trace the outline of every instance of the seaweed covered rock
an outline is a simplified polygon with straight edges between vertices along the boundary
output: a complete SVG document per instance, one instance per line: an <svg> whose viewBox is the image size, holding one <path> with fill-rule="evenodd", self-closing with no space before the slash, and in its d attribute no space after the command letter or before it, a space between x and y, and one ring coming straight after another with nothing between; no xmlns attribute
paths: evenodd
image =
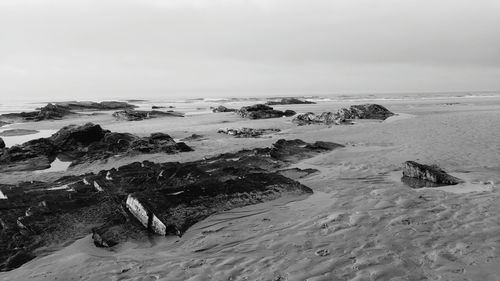
<svg viewBox="0 0 500 281"><path fill-rule="evenodd" d="M280 105L299 104L315 104L315 102L300 99L296 98L289 97L287 98L282 98L281 100L277 101L269 101L265 103L268 105Z"/></svg>
<svg viewBox="0 0 500 281"><path fill-rule="evenodd" d="M283 111L275 110L271 107L263 104L255 104L255 105L243 107L235 112L243 118L255 119L259 119L278 118L285 116L287 117L292 116L296 114L294 111L290 110Z"/></svg>
<svg viewBox="0 0 500 281"><path fill-rule="evenodd" d="M391 112L386 108L377 104L363 104L361 105L354 105L347 108L342 108L335 112L324 112L320 114L316 114L311 112L306 113L297 115L292 121L298 125L319 124L331 125L350 124L351 120L358 119L373 119L384 120L395 114Z"/></svg>
<svg viewBox="0 0 500 281"><path fill-rule="evenodd" d="M443 170L439 167L434 165L426 165L422 164L412 161L406 161L403 165L403 181L414 187L432 186L449 185L455 185L463 182L463 180L450 175ZM416 182L412 182L408 179L416 179L424 182L420 182L420 186ZM428 182L432 184L425 184L425 182Z"/></svg>
<svg viewBox="0 0 500 281"><path fill-rule="evenodd" d="M184 117L184 114L179 112L169 111L155 111L157 110L149 111L140 111L128 109L127 110L119 111L113 113L112 116L119 120L133 121L137 121L154 118L163 117Z"/></svg>

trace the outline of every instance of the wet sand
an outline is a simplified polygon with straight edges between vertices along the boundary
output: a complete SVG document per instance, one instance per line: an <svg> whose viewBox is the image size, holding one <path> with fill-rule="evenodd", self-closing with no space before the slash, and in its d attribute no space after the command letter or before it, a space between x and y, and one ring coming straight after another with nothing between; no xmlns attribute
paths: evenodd
<svg viewBox="0 0 500 281"><path fill-rule="evenodd" d="M399 115L384 121L361 121L351 126L294 126L289 118L261 120L244 120L231 113L203 114L180 118L166 118L132 122L114 121L110 116L92 116L82 119L20 124L16 128L44 130L57 130L65 124L95 122L112 131L129 132L145 135L160 130L179 140L194 133L206 136L205 140L188 142L196 151L174 155L157 154L115 158L108 161L67 170L75 174L109 168L140 160L164 161L191 161L207 156L247 148L268 146L279 138L330 141L346 144L344 148L300 162L295 167L319 169L320 173L300 180L316 192L307 198L284 198L277 201L233 210L213 216L193 227L182 237L153 237L145 241L133 241L119 246L111 251L94 247L90 237L85 237L59 251L45 257L38 258L13 271L0 274L0 280L394 280L500 280L500 250L498 234L500 230L500 142L500 98L474 99L407 101L388 101L380 104ZM436 188L412 189L400 182L401 164L409 159L428 164L437 164L452 174L466 180L462 186ZM227 127L278 128L282 130L269 138L241 139L217 133L217 129ZM347 104L325 102L315 105L275 106L279 109L292 109L298 112L313 112L332 111ZM30 179L58 178L64 173L57 171L50 173L17 173L0 175L0 182L14 182L21 176Z"/></svg>

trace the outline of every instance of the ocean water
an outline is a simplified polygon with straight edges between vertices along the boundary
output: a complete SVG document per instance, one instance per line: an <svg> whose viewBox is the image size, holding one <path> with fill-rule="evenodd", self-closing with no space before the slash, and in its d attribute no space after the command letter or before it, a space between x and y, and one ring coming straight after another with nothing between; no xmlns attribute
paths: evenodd
<svg viewBox="0 0 500 281"><path fill-rule="evenodd" d="M490 91L486 92L456 92L434 93L387 93L365 94L324 94L316 95L286 94L252 97L222 97L186 98L182 97L178 98L167 97L163 98L159 97L142 99L110 98L92 101L99 101L112 100L125 101L138 106L137 110L151 110L151 105L167 107L157 110L172 110L182 112L188 115L204 114L212 112L210 107L215 107L221 105L237 108L246 105L258 103L263 103L270 100L278 100L284 97L294 97L316 102L327 102L363 103L370 102L417 100L458 99L476 99L500 97L500 91L495 92ZM23 101L5 98L0 99L0 114L37 110L36 109L43 106L50 102L65 101L72 99L40 101ZM87 99L79 99L84 102Z"/></svg>

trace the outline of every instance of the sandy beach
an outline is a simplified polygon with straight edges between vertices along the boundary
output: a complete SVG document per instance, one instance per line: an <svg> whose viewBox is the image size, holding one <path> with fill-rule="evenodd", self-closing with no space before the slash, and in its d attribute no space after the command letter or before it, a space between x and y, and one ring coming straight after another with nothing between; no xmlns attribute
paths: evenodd
<svg viewBox="0 0 500 281"><path fill-rule="evenodd" d="M130 241L109 250L94 247L89 235L57 251L35 259L12 271L0 273L0 280L393 280L500 280L500 250L498 242L500 230L500 210L499 175L500 145L497 141L500 130L500 98L458 98L454 100L446 99L391 101L379 103L398 114L384 121L362 120L353 125L326 126L322 125L295 126L289 118L245 120L232 113L208 113L179 118L160 118L135 122L117 121L107 114L55 121L15 124L15 129L57 130L67 124L97 123L108 130L146 135L155 132L164 132L178 140L196 133L204 136L203 140L187 142L195 151L175 155L157 154L114 158L88 165L81 165L64 172L35 173L31 172L3 173L0 177L1 183L14 183L21 177L27 180L53 180L65 174L81 174L119 166L136 161L148 160L156 162L191 161L241 149L269 146L279 138L330 141L342 144L346 147L299 162L293 167L317 169L321 172L298 181L313 189L314 194L298 198L287 198L237 209L212 216L192 227L181 238L152 236L142 241ZM413 189L400 182L402 163L409 160L438 165L451 174L464 179L465 183L449 187ZM263 138L237 138L217 133L217 128L278 128L282 131ZM275 106L279 109L292 109L300 113L332 111L351 103L326 102L316 104Z"/></svg>

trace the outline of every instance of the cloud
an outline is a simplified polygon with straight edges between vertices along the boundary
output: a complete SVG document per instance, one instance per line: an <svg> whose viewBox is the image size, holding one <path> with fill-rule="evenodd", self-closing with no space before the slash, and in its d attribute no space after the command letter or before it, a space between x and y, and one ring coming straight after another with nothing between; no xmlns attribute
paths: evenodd
<svg viewBox="0 0 500 281"><path fill-rule="evenodd" d="M479 90L500 88L498 77L500 65L500 3L494 0L467 1L463 0L379 0L255 1L233 0L134 0L84 1L38 0L3 0L0 4L0 33L2 37L0 48L0 90L29 95L52 95L100 93L115 95L125 92L157 93L184 90L258 90L288 91L296 89L330 91L406 91Z"/></svg>

